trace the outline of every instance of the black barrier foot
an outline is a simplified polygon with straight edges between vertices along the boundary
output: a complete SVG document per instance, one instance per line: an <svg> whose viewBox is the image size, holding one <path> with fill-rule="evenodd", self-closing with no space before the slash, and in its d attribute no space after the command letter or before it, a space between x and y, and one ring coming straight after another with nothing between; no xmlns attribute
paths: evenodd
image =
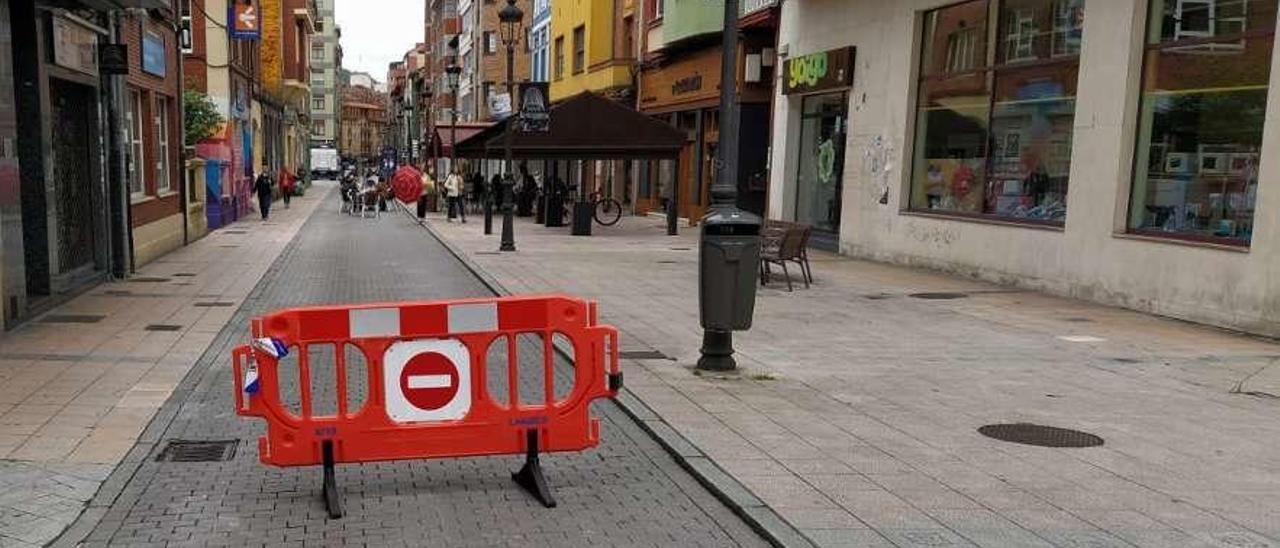
<svg viewBox="0 0 1280 548"><path fill-rule="evenodd" d="M548 508L555 508L557 504L550 491L541 467L539 457L539 439L537 430L527 430L527 443L526 462L520 471L512 474L513 480Z"/></svg>
<svg viewBox="0 0 1280 548"><path fill-rule="evenodd" d="M343 517L343 503L341 495L336 485L336 475L332 441L326 440L322 444L323 462L323 494L329 518L336 519Z"/></svg>

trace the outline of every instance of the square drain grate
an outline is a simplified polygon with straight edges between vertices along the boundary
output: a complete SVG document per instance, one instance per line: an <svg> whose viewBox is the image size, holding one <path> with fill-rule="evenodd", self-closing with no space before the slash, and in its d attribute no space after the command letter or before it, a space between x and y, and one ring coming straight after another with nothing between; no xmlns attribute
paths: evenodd
<svg viewBox="0 0 1280 548"><path fill-rule="evenodd" d="M105 319L106 315L76 314L53 314L42 319L40 323L69 323L86 324L97 323Z"/></svg>
<svg viewBox="0 0 1280 548"><path fill-rule="evenodd" d="M643 350L639 351L623 351L619 352L619 356L621 359L644 360L669 360L673 359L659 351L647 350Z"/></svg>
<svg viewBox="0 0 1280 548"><path fill-rule="evenodd" d="M156 462L222 462L229 461L235 456L238 440L170 440L156 458Z"/></svg>
<svg viewBox="0 0 1280 548"><path fill-rule="evenodd" d="M181 330L184 326L172 324L151 324L143 328L147 331L172 332Z"/></svg>
<svg viewBox="0 0 1280 548"><path fill-rule="evenodd" d="M172 276L179 277L194 277L198 275L196 273L180 272L176 273Z"/></svg>
<svg viewBox="0 0 1280 548"><path fill-rule="evenodd" d="M163 277L137 277L127 280L131 282L142 283L164 283L169 281L169 278Z"/></svg>
<svg viewBox="0 0 1280 548"><path fill-rule="evenodd" d="M232 307L236 303L224 301L213 301L211 302L197 302L192 305L195 307Z"/></svg>

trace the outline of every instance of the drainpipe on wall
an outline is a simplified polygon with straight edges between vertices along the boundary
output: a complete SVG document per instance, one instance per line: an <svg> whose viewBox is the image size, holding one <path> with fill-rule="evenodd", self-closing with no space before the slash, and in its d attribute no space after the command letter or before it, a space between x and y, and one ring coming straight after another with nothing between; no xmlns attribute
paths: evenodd
<svg viewBox="0 0 1280 548"><path fill-rule="evenodd" d="M183 246L189 245L189 203L186 158L187 160L185 137L185 100L184 61L181 51L181 28L177 20L171 20L170 24L173 31L176 56L176 76L178 87L176 101L178 116L178 135L181 143L178 149L178 164L181 174L179 187L180 205L183 222Z"/></svg>
<svg viewBox="0 0 1280 548"><path fill-rule="evenodd" d="M126 110L126 93L123 75L112 75L108 77L109 101L108 130L113 160L110 167L113 182L110 186L117 191L111 194L117 199L111 213L112 221L116 228L112 233L113 242L112 249L113 276L118 279L123 279L135 270L134 251L132 238L131 209L131 191L127 182L127 162L139 160L129 158L126 151L127 139L122 118ZM124 43L121 20L123 10L111 10L109 18L110 34L112 42L118 44Z"/></svg>

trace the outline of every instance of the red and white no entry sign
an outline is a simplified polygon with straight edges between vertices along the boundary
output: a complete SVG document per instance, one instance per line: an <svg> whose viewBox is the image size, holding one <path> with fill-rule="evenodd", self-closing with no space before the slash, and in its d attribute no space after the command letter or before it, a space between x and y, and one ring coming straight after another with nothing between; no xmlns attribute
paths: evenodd
<svg viewBox="0 0 1280 548"><path fill-rule="evenodd" d="M469 354L464 344L454 340L418 340L398 342L392 345L384 356L384 384L387 400L386 410L389 417L396 422L414 422L456 420L466 416L471 404Z"/></svg>
<svg viewBox="0 0 1280 548"><path fill-rule="evenodd" d="M422 353L411 358L402 371L400 377L400 389L409 403L422 410L433 411L445 407L458 393L458 373L453 364L443 355L436 353Z"/></svg>

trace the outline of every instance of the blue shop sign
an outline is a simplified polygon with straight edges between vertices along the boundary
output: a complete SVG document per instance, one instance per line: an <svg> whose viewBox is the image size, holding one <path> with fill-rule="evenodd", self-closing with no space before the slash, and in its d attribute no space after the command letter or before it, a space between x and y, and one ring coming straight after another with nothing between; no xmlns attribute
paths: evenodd
<svg viewBox="0 0 1280 548"><path fill-rule="evenodd" d="M142 68L144 72L163 78L166 73L166 55L164 38L158 34L147 32L143 34L142 49Z"/></svg>

